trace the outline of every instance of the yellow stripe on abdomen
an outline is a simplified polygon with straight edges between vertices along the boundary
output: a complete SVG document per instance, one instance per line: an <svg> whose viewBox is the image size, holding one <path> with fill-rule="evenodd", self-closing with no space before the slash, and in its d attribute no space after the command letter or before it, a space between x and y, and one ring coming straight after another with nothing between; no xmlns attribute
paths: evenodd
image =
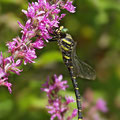
<svg viewBox="0 0 120 120"><path fill-rule="evenodd" d="M65 55L64 58L69 59L70 59L70 57Z"/></svg>
<svg viewBox="0 0 120 120"><path fill-rule="evenodd" d="M71 45L71 42L64 38L61 40L70 45Z"/></svg>
<svg viewBox="0 0 120 120"><path fill-rule="evenodd" d="M61 44L62 49L64 49L66 51L70 50L69 49L62 45Z"/></svg>

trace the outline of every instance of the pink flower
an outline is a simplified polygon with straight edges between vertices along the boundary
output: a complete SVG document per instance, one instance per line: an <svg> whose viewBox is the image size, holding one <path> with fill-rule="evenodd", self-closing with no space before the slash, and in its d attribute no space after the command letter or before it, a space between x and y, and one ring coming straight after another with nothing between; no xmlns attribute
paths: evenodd
<svg viewBox="0 0 120 120"><path fill-rule="evenodd" d="M0 79L2 79L6 74L4 68L5 67L4 63L4 59L2 55L2 51L0 57Z"/></svg>
<svg viewBox="0 0 120 120"><path fill-rule="evenodd" d="M35 48L40 49L41 49L45 46L43 40L39 39L38 39L33 43L30 44Z"/></svg>
<svg viewBox="0 0 120 120"><path fill-rule="evenodd" d="M54 86L55 89L56 87L61 90L65 90L68 86L67 84L66 86L67 82L68 81L62 81L63 77L61 74L58 78L55 74L54 76L55 80L54 83L55 81Z"/></svg>
<svg viewBox="0 0 120 120"><path fill-rule="evenodd" d="M53 83L52 81L53 84L49 84L50 79L48 78L46 83L44 84L43 85L44 89L43 87L42 90L48 93L51 93L51 91L55 90L56 93L60 91L58 90L64 90L69 86L65 84L67 84L67 81L62 81L63 77L62 75L61 75L57 77L57 75L54 75L53 79Z"/></svg>
<svg viewBox="0 0 120 120"><path fill-rule="evenodd" d="M25 66L28 62L31 63L35 63L32 59L38 58L37 57L35 51L35 49L31 49L29 48L26 50L21 52L24 52L22 53L24 57L24 61L25 60L24 62Z"/></svg>
<svg viewBox="0 0 120 120"><path fill-rule="evenodd" d="M5 69L6 73L9 71L11 71L19 75L19 73L23 70L19 70L17 67L21 65L22 61L19 59L15 62L14 58L12 56L4 59L5 63Z"/></svg>
<svg viewBox="0 0 120 120"><path fill-rule="evenodd" d="M101 111L103 112L107 112L108 110L106 106L106 102L102 99L98 99L96 104L96 108Z"/></svg>
<svg viewBox="0 0 120 120"><path fill-rule="evenodd" d="M63 109L65 109L64 106L63 107L61 102L61 99L58 98L58 99L54 100L53 104L49 106L46 106L50 110L47 112L50 113L52 116L51 116L51 120L54 120L55 117L57 117L59 120L62 120L62 114L64 112ZM62 106L62 107L61 107Z"/></svg>
<svg viewBox="0 0 120 120"><path fill-rule="evenodd" d="M5 65L5 61L2 55L2 51L0 57L0 86L4 86L8 87L9 92L11 93L12 92L11 88L12 84L7 82L6 80L8 80L8 75L5 71L5 67L6 67Z"/></svg>
<svg viewBox="0 0 120 120"><path fill-rule="evenodd" d="M0 86L4 86L8 87L9 92L12 93L12 88L11 90L12 84L6 81L7 82L1 82L0 80Z"/></svg>
<svg viewBox="0 0 120 120"><path fill-rule="evenodd" d="M103 99L99 98L96 102L94 98L94 93L89 87L86 91L84 97L85 95L84 99L85 98L82 104L83 111L85 115L84 116L84 120L101 120L105 119L104 116L101 115L101 111L102 112L104 113L108 111L108 109L106 105L106 103Z"/></svg>
<svg viewBox="0 0 120 120"><path fill-rule="evenodd" d="M0 81L4 81L8 79L7 76L7 75L4 70L4 68L3 70L0 66Z"/></svg>
<svg viewBox="0 0 120 120"><path fill-rule="evenodd" d="M70 96L69 97L65 97L66 101L66 104L68 104L76 101Z"/></svg>
<svg viewBox="0 0 120 120"><path fill-rule="evenodd" d="M68 117L67 120L72 120L75 116L76 118L77 114L78 110L76 109L74 109L71 116Z"/></svg>
<svg viewBox="0 0 120 120"><path fill-rule="evenodd" d="M0 58L0 83L1 83L7 80L8 78L8 74L7 74L5 69L6 65L5 67L5 61L2 55L2 51L1 53Z"/></svg>
<svg viewBox="0 0 120 120"><path fill-rule="evenodd" d="M58 91L64 90L68 87L67 82L68 81L62 81L63 77L62 75L58 76L58 78L55 74L52 78L51 82L49 78L48 78L46 83L44 84L43 85L44 88L41 89L46 92L48 97L48 104L50 104L45 107L48 108L48 113L52 114L51 115L51 116L50 120L55 120L53 119L58 118L60 120L65 120L63 119L72 120L77 114L77 110L73 110L72 114L70 115L72 116L67 116L67 118L65 118L65 114L66 114L68 110L69 112L69 107L68 105L73 102L75 102L73 98L71 97L65 97L64 102L62 100L62 95L61 97L58 93L60 92Z"/></svg>
<svg viewBox="0 0 120 120"><path fill-rule="evenodd" d="M75 8L77 8L73 6L72 3L73 1L68 0L64 6L62 7L64 8L70 12L73 13L75 12Z"/></svg>

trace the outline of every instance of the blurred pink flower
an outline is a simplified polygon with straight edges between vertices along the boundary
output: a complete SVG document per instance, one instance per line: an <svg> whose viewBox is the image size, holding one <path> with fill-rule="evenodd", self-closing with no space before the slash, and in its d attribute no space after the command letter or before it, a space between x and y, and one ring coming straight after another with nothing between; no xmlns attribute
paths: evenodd
<svg viewBox="0 0 120 120"><path fill-rule="evenodd" d="M85 112L83 120L103 120L104 118L105 117L101 116L101 112L105 113L106 111L107 113L108 109L106 105L106 102L101 98L99 98L96 102L94 98L94 93L89 87L86 91L84 97L85 95L85 98L83 102L82 103L83 112Z"/></svg>
<svg viewBox="0 0 120 120"><path fill-rule="evenodd" d="M98 99L96 103L96 108L102 112L107 112L108 110L107 105L106 107L106 102L102 99Z"/></svg>

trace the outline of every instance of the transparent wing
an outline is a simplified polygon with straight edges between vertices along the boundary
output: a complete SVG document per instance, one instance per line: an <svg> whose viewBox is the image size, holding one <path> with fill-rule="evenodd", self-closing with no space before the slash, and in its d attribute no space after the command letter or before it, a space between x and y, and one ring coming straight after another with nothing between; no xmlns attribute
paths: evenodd
<svg viewBox="0 0 120 120"><path fill-rule="evenodd" d="M73 71L75 76L78 77L86 79L93 80L96 78L96 73L94 69L90 66L84 62L79 59L78 58L76 54L76 43L72 52L72 57L73 67Z"/></svg>

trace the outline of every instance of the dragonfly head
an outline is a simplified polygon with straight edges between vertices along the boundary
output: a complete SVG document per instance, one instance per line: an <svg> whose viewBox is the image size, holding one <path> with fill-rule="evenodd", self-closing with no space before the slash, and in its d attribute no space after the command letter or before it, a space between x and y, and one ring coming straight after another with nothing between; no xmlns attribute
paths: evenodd
<svg viewBox="0 0 120 120"><path fill-rule="evenodd" d="M65 26L60 26L59 31L62 33L67 33L68 31L68 29L66 28L63 27Z"/></svg>
<svg viewBox="0 0 120 120"><path fill-rule="evenodd" d="M64 38L65 37L68 30L69 29L62 27L64 26L60 26L58 30L57 28L57 34L60 35L61 38Z"/></svg>

